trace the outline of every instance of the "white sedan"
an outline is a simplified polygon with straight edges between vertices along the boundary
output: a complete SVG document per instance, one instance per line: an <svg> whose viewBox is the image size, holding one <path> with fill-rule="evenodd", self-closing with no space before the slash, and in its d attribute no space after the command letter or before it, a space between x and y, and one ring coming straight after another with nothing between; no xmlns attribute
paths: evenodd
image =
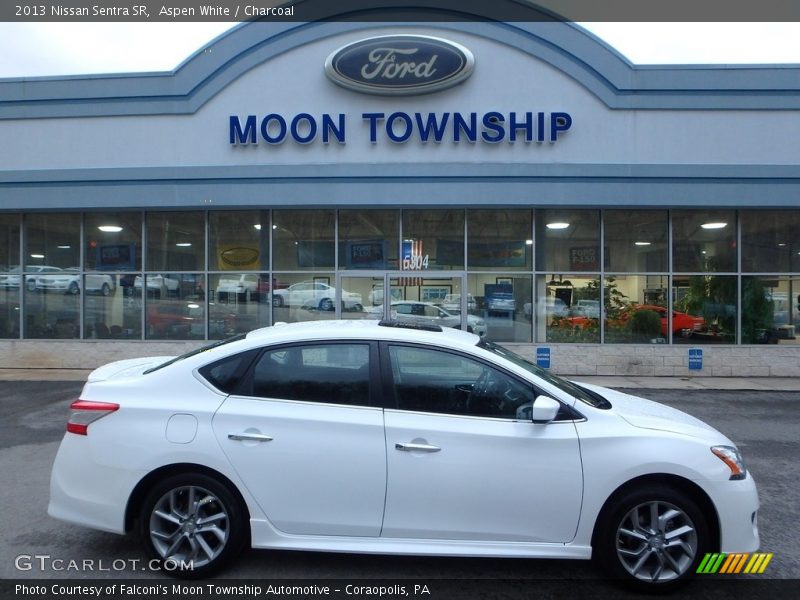
<svg viewBox="0 0 800 600"><path fill-rule="evenodd" d="M607 389L562 380L506 349L466 332L411 324L358 320L284 324L257 330L176 358L162 357L114 362L93 371L73 409L51 473L50 516L111 533L139 530L149 553L182 576L204 577L224 566L248 543L257 548L392 554L598 559L608 576L624 578L641 587L664 590L692 577L706 552L753 552L759 548L757 488L733 441L699 420L663 405Z"/></svg>
<svg viewBox="0 0 800 600"><path fill-rule="evenodd" d="M444 327L461 328L461 314L452 314L443 308L427 302L405 301L391 302L392 317L399 321L412 323L436 325ZM482 318L469 314L467 318L467 330L481 337L487 335L487 324Z"/></svg>
<svg viewBox="0 0 800 600"><path fill-rule="evenodd" d="M273 290L272 303L274 307L278 308L286 306L291 307L301 307L311 309L317 309L321 311L334 311L337 292L336 288L322 282L306 281L291 285L287 288ZM342 289L341 303L344 310L363 311L362 298L360 294L350 292Z"/></svg>
<svg viewBox="0 0 800 600"><path fill-rule="evenodd" d="M81 285L80 268L73 267L51 273L41 274L35 277L35 291L55 291L74 295L80 293ZM110 295L116 287L115 278L110 275L102 273L87 273L84 278L87 292L96 293L106 296Z"/></svg>

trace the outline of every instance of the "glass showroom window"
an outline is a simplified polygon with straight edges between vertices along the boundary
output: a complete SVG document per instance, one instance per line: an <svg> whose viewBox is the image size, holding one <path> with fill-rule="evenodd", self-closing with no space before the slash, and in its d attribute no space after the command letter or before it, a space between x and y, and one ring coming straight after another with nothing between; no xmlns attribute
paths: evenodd
<svg viewBox="0 0 800 600"><path fill-rule="evenodd" d="M209 250L210 254L209 269L213 271L256 271L269 269L270 244L270 224L269 211L211 211L209 215Z"/></svg>
<svg viewBox="0 0 800 600"><path fill-rule="evenodd" d="M719 343L732 344L736 342L737 317L737 280L736 276L714 275L709 273L737 272L736 211L712 210L678 210L672 212L673 234L673 321L671 334L673 343Z"/></svg>
<svg viewBox="0 0 800 600"><path fill-rule="evenodd" d="M185 271L205 271L205 214L198 211L179 212L147 213L146 218L146 265L149 272L134 279L134 296L137 301L144 301L145 327L146 339L205 339L206 292L205 275Z"/></svg>
<svg viewBox="0 0 800 600"><path fill-rule="evenodd" d="M596 210L558 210L545 209L536 211L536 271L551 273L555 276L569 272L595 272L600 270L600 213Z"/></svg>
<svg viewBox="0 0 800 600"><path fill-rule="evenodd" d="M604 280L603 320L605 329L604 339L605 343L666 343L668 339L668 221L667 210L629 210L603 210L604 243L607 269L617 274L608 274Z"/></svg>
<svg viewBox="0 0 800 600"><path fill-rule="evenodd" d="M466 300L467 312L467 325L470 330L493 341L502 342L531 342L532 302L532 280L530 275L490 273L492 274L469 274L468 279L468 292ZM462 298L460 294L451 294L446 297L440 306L455 315L460 314L462 310Z"/></svg>
<svg viewBox="0 0 800 600"><path fill-rule="evenodd" d="M333 272L317 273L273 273L274 285L272 291L273 322L292 322L334 319L338 292L335 286L335 276ZM363 308L363 299L359 293L343 288L341 292L341 303L342 311L351 311L360 312Z"/></svg>
<svg viewBox="0 0 800 600"><path fill-rule="evenodd" d="M81 292L80 263L80 213L37 213L24 215L24 251L23 255L25 295L24 309L25 313L24 334L25 338L80 338L80 296Z"/></svg>
<svg viewBox="0 0 800 600"><path fill-rule="evenodd" d="M399 229L400 215L399 211L383 210L340 210L338 216L339 254L339 270L357 269L370 270L398 270Z"/></svg>
<svg viewBox="0 0 800 600"><path fill-rule="evenodd" d="M151 271L199 271L205 269L205 221L203 212L164 212L164 213L147 213L147 263L146 270Z"/></svg>
<svg viewBox="0 0 800 600"><path fill-rule="evenodd" d="M273 268L277 270L302 271L312 271L316 269L333 269L335 265L334 241L335 237L335 214L333 210L275 210L273 214Z"/></svg>
<svg viewBox="0 0 800 600"><path fill-rule="evenodd" d="M536 301L535 305L536 341L541 342L566 343L600 343L599 311L600 297L599 274L592 276L580 275L536 276Z"/></svg>
<svg viewBox="0 0 800 600"><path fill-rule="evenodd" d="M683 275L675 274L673 278L673 306L671 339L672 343L687 343L691 344L714 343L734 344L736 340L737 300L737 277L724 275Z"/></svg>
<svg viewBox="0 0 800 600"><path fill-rule="evenodd" d="M87 213L85 217L84 232L84 263L86 271L121 272L142 271L142 214L138 212L125 213L116 212L114 213Z"/></svg>
<svg viewBox="0 0 800 600"><path fill-rule="evenodd" d="M142 266L142 212L123 213L86 213L84 221L84 263L87 273L83 276L85 293L84 306L84 337L104 339L139 339L141 335L141 305L134 293L134 284Z"/></svg>
<svg viewBox="0 0 800 600"><path fill-rule="evenodd" d="M632 274L606 275L604 282L604 324L605 328L604 341L608 343L667 343L669 327L667 300L668 290L668 277L664 275ZM587 313L591 312L594 318L599 318L596 309L590 305L586 305Z"/></svg>
<svg viewBox="0 0 800 600"><path fill-rule="evenodd" d="M19 338L21 270L20 263L20 214L0 214L0 339Z"/></svg>
<svg viewBox="0 0 800 600"><path fill-rule="evenodd" d="M800 272L800 211L740 211L742 235L742 271L747 272L758 272L762 273L777 272Z"/></svg>
<svg viewBox="0 0 800 600"><path fill-rule="evenodd" d="M606 257L606 270L614 272L626 273L668 272L668 211L654 210L605 210L603 214L604 242Z"/></svg>
<svg viewBox="0 0 800 600"><path fill-rule="evenodd" d="M209 236L210 270L219 272L209 274L209 287L208 306L210 339L221 339L231 335L269 325L271 294L270 278L267 272L252 272L269 268L271 223L269 211L214 211L209 213Z"/></svg>
<svg viewBox="0 0 800 600"><path fill-rule="evenodd" d="M464 210L455 209L453 210L404 210L402 217L402 258L401 270L464 270Z"/></svg>
<svg viewBox="0 0 800 600"><path fill-rule="evenodd" d="M209 274L209 296L208 300L209 322L209 339L222 339L235 334L249 331L269 325L269 319L271 296L271 287L268 273L236 272Z"/></svg>
<svg viewBox="0 0 800 600"><path fill-rule="evenodd" d="M530 271L532 267L532 214L530 210L498 210L471 210L467 211L468 227L468 269L484 271Z"/></svg>
<svg viewBox="0 0 800 600"><path fill-rule="evenodd" d="M673 226L673 271L678 272L737 272L736 232L736 211L677 210L672 212Z"/></svg>
<svg viewBox="0 0 800 600"><path fill-rule="evenodd" d="M146 339L170 339L174 340L201 339L206 338L206 312L205 275L193 273L173 273L153 274L147 273L144 278L144 286L142 286L141 277L137 277L134 288L141 298L141 290L144 289L145 305Z"/></svg>
<svg viewBox="0 0 800 600"><path fill-rule="evenodd" d="M468 278L466 299L459 293L451 293L441 302L441 307L455 315L459 315L466 309L466 325L469 330L496 341L531 342L531 313L524 310L532 307L532 278L515 272L532 270L532 210L492 210L468 210L467 215L468 232L467 261L471 273Z"/></svg>
<svg viewBox="0 0 800 600"><path fill-rule="evenodd" d="M742 344L771 344L794 345L798 344L798 329L800 329L800 277L776 276L742 277Z"/></svg>

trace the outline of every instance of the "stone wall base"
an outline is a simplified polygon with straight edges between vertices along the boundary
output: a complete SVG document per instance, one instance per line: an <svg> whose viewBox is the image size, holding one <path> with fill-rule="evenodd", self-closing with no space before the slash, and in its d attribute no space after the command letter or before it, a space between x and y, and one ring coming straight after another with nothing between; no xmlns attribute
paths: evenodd
<svg viewBox="0 0 800 600"><path fill-rule="evenodd" d="M800 377L800 345L717 346L661 345L609 345L549 344L551 356L551 372L563 375L642 376L686 377L690 376L749 377ZM178 355L208 343L203 341L166 341L132 342L89 340L80 341L64 340L0 340L0 368L91 369L112 361L146 356ZM701 347L703 351L702 370L689 370L689 347ZM535 362L537 344L503 344Z"/></svg>

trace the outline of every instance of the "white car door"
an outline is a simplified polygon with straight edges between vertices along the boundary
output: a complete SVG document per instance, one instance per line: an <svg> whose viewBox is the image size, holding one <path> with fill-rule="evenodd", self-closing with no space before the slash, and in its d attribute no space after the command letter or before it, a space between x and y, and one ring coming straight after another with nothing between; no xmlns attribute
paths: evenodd
<svg viewBox="0 0 800 600"><path fill-rule="evenodd" d="M396 406L385 410L388 485L382 537L531 542L568 542L575 536L582 499L582 470L576 429L570 417L544 425L531 423L529 410L535 394L534 387L471 357L438 349L388 344L381 351L393 382Z"/></svg>
<svg viewBox="0 0 800 600"><path fill-rule="evenodd" d="M292 285L288 289L288 302L290 306L305 306L313 298L313 283L304 282Z"/></svg>
<svg viewBox="0 0 800 600"><path fill-rule="evenodd" d="M215 434L227 457L272 524L281 531L292 534L357 536L379 536L385 500L386 476L385 440L382 408L370 405L373 394L369 364L375 364L376 346L367 342L340 343L318 342L267 349L256 362L241 394L229 396L215 415L213 423Z"/></svg>

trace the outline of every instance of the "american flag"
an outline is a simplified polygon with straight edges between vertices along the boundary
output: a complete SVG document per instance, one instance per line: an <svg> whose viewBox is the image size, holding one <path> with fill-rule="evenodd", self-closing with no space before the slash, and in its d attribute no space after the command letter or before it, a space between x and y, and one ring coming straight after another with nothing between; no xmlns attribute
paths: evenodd
<svg viewBox="0 0 800 600"><path fill-rule="evenodd" d="M421 268L421 262L423 255L423 244L422 240L404 240L402 247L403 253L402 262L403 270L418 270L417 267ZM401 277L398 281L398 286L421 286L423 280L419 277ZM407 265L410 268L406 269Z"/></svg>

